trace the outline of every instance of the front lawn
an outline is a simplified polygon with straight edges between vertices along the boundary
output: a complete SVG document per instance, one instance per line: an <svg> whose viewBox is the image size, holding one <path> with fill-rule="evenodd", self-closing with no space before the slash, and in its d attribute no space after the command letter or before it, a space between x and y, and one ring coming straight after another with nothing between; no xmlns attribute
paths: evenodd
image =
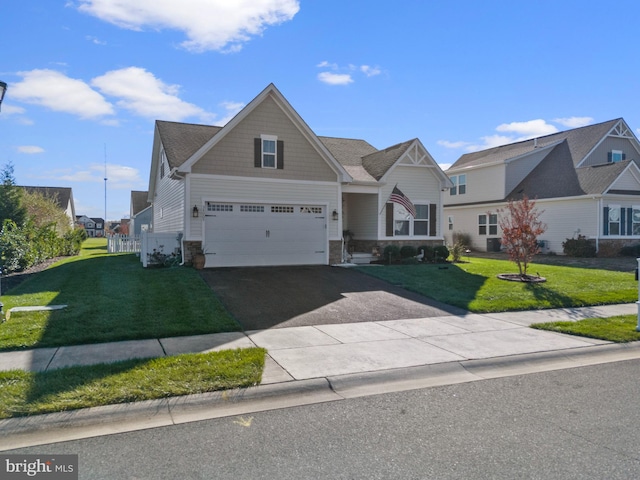
<svg viewBox="0 0 640 480"><path fill-rule="evenodd" d="M359 271L382 279L441 302L478 313L587 306L594 305L628 303L638 301L638 285L633 273L542 264L531 264L527 273L547 278L546 283L528 284L497 279L499 273L517 273L517 266L511 261L480 258L469 258L467 262L452 264L430 264L358 267Z"/></svg>
<svg viewBox="0 0 640 480"><path fill-rule="evenodd" d="M106 251L106 239L91 239L86 241L80 256L67 258L36 274L2 296L5 311L17 306L67 305L66 309L43 312L14 312L6 322L0 324L0 351L127 340L204 334L242 330L240 326L230 315L216 298L196 270L187 267L155 268L144 269L135 254L108 255Z"/></svg>
<svg viewBox="0 0 640 480"><path fill-rule="evenodd" d="M640 340L640 332L636 331L637 323L638 320L637 315L623 315L606 318L594 318L586 319L574 322L568 321L553 322L534 324L530 326L533 328L551 331L621 343Z"/></svg>
<svg viewBox="0 0 640 480"><path fill-rule="evenodd" d="M266 351L260 347L199 354L189 354L151 359L137 359L108 364L72 367L43 372L28 372L17 370L0 372L0 419L19 416L32 415L129 402L164 398L174 396L253 386L260 383Z"/></svg>

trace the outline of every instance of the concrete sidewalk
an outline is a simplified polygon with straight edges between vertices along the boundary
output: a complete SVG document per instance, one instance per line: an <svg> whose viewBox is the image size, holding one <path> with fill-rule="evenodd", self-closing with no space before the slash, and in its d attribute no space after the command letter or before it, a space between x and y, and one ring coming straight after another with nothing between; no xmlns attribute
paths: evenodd
<svg viewBox="0 0 640 480"><path fill-rule="evenodd" d="M34 371L45 371L69 366L105 363L134 358L145 358L257 346L267 348L268 354L262 384L268 384L437 364L580 348L601 345L607 342L527 328L533 323L600 317L637 313L637 305L633 303L607 306L484 314L450 315L427 318L295 327L181 337L49 348L0 353L0 370L20 369Z"/></svg>

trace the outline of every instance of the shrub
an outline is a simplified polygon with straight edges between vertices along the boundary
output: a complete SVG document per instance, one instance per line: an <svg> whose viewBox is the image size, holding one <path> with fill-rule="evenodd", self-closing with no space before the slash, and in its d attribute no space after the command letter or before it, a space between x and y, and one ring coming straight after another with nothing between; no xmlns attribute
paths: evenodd
<svg viewBox="0 0 640 480"><path fill-rule="evenodd" d="M460 261L467 248L467 245L461 242L457 242L451 247L450 251L452 258L453 263L460 262Z"/></svg>
<svg viewBox="0 0 640 480"><path fill-rule="evenodd" d="M470 249L472 246L472 239L470 234L461 232L456 232L452 234L452 240L454 245L459 244L461 244L466 249Z"/></svg>
<svg viewBox="0 0 640 480"><path fill-rule="evenodd" d="M414 246L406 245L401 247L400 251L400 255L402 259L405 259L415 257L418 253L417 254L417 250Z"/></svg>
<svg viewBox="0 0 640 480"><path fill-rule="evenodd" d="M435 262L446 261L449 256L450 253L448 248L445 245L442 245L434 247L434 257Z"/></svg>
<svg viewBox="0 0 640 480"><path fill-rule="evenodd" d="M578 238L574 238L568 239L562 243L564 253L569 256L576 257L596 257L596 248L593 242L581 235L579 235Z"/></svg>
<svg viewBox="0 0 640 480"><path fill-rule="evenodd" d="M399 261L401 257L400 252L400 248L396 245L387 245L383 251L383 258L385 262L390 263Z"/></svg>

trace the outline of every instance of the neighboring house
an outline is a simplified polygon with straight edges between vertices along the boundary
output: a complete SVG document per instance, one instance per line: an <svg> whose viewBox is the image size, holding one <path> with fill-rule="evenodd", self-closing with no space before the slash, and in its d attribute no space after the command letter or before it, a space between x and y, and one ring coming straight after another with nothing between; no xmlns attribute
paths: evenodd
<svg viewBox="0 0 640 480"><path fill-rule="evenodd" d="M131 191L130 211L129 234L134 235L139 235L143 231L150 231L151 229L153 217L152 206L148 199L148 191Z"/></svg>
<svg viewBox="0 0 640 480"><path fill-rule="evenodd" d="M63 210L69 219L69 225L72 229L75 225L75 219L76 217L72 189L67 187L46 187L22 186L23 189L31 193L38 193L47 198L54 200L59 207Z"/></svg>
<svg viewBox="0 0 640 480"><path fill-rule="evenodd" d="M88 237L105 237L105 232L104 225L105 227L104 219L100 218L91 218L84 215L77 215L76 218L76 225L80 226L86 230Z"/></svg>
<svg viewBox="0 0 640 480"><path fill-rule="evenodd" d="M624 244L640 242L640 144L623 118L463 155L446 172L455 186L445 195L445 228L448 241L457 233L470 235L473 248L480 250L496 250L500 248L501 231L498 225L498 209L505 207L508 200L519 200L525 196L536 201L541 220L547 224L547 231L540 237L543 253L563 253L562 243L568 239L583 236L593 240L600 255L616 255Z"/></svg>
<svg viewBox="0 0 640 480"><path fill-rule="evenodd" d="M271 84L223 127L156 121L151 164L148 201L152 203L153 232L181 232L186 262L199 253L205 253L205 267L313 264L339 264L344 258L343 231L348 230L355 236L351 243L355 250L369 252L389 244L412 245L443 244L441 193L452 184L417 138L380 151L363 140L317 137L275 86ZM416 205L416 217L409 215L404 207L388 201L395 187Z"/></svg>

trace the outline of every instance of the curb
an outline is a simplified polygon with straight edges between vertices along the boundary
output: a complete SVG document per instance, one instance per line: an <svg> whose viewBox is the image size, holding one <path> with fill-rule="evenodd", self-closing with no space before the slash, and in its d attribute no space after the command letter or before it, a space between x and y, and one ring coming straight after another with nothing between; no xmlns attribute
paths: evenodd
<svg viewBox="0 0 640 480"><path fill-rule="evenodd" d="M0 451L51 443L186 423L210 419L241 415L257 412L347 399L351 398L462 383L636 359L640 359L640 341L624 344L609 344L554 351L475 360L468 360L397 369L293 381L163 399L104 406L71 411L0 420L0 430L4 434L0 439Z"/></svg>

